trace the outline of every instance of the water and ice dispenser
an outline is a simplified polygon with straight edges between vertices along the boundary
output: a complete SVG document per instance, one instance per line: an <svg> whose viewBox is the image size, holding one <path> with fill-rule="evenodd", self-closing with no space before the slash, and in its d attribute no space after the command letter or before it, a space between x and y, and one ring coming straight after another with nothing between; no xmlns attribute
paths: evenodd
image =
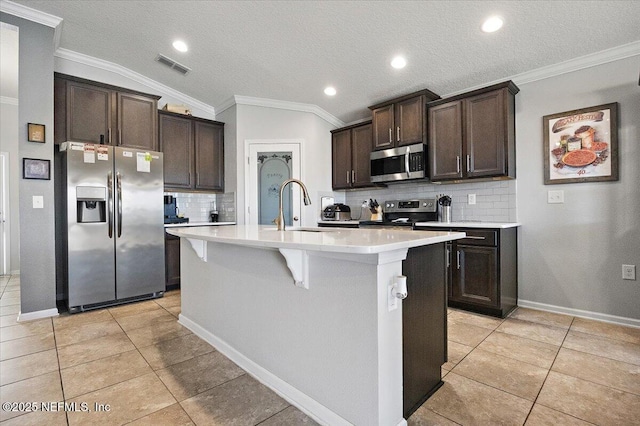
<svg viewBox="0 0 640 426"><path fill-rule="evenodd" d="M76 186L77 223L87 223L106 222L106 199L107 187L80 186Z"/></svg>

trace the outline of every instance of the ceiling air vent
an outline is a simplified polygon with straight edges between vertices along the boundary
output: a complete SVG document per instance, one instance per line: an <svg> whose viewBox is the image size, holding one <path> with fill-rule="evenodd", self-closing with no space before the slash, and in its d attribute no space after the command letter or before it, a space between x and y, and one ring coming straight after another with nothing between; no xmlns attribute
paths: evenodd
<svg viewBox="0 0 640 426"><path fill-rule="evenodd" d="M175 61L159 53L155 60L171 68L184 75L185 75L191 71L190 68Z"/></svg>

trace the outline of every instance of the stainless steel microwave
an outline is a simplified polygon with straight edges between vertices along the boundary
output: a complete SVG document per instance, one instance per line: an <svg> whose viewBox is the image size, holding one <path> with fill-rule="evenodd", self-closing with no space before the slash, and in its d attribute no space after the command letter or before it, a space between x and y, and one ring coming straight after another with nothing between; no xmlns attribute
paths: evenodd
<svg viewBox="0 0 640 426"><path fill-rule="evenodd" d="M420 143L417 144L379 151L375 151L370 154L371 170L371 182L387 182L426 178L426 145Z"/></svg>

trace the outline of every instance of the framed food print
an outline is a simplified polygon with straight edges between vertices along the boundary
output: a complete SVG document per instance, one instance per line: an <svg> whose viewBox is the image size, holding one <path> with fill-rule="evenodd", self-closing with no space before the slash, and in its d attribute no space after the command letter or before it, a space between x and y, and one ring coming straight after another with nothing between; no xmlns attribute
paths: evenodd
<svg viewBox="0 0 640 426"><path fill-rule="evenodd" d="M618 181L618 146L617 131L618 103L611 103L602 105L549 115L543 117L544 130L544 184L556 184L603 181Z"/></svg>

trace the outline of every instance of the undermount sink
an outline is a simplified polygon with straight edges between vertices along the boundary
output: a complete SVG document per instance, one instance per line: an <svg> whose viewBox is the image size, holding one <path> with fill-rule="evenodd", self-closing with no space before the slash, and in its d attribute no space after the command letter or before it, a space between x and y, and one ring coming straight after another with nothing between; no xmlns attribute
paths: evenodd
<svg viewBox="0 0 640 426"><path fill-rule="evenodd" d="M281 232L310 232L315 233L332 232L336 232L340 231L338 229L308 228L290 228ZM278 229L276 228L266 228L265 231L278 231Z"/></svg>

